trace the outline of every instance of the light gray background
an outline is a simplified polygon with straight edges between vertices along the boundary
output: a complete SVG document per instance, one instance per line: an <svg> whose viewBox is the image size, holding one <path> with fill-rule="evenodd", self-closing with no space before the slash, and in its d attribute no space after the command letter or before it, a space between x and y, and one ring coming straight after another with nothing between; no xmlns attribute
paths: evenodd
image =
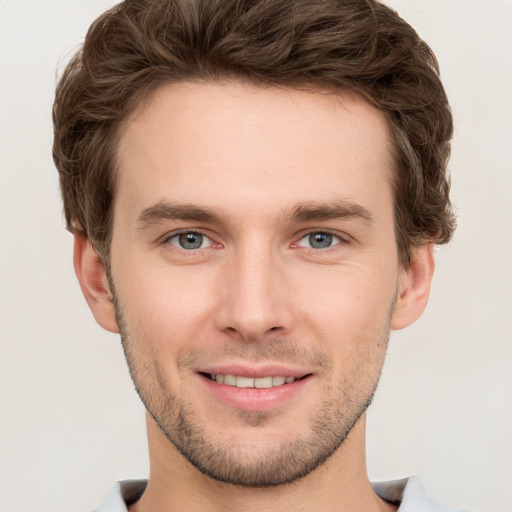
<svg viewBox="0 0 512 512"><path fill-rule="evenodd" d="M148 473L143 409L133 390L116 336L104 332L96 325L82 297L73 273L71 236L63 229L56 172L51 159L51 108L56 69L64 64L94 18L114 2L103 0L0 0L0 280L1 284L0 325L0 512L56 512L87 511L100 501L114 480ZM381 386L369 415L368 465L372 479L388 479L418 474L431 495L443 503L492 512L512 511L512 204L512 0L388 0L431 45L438 55L457 126L452 158L453 194L459 217L459 227L453 244L438 251L437 272L428 311L415 326L394 335Z"/></svg>

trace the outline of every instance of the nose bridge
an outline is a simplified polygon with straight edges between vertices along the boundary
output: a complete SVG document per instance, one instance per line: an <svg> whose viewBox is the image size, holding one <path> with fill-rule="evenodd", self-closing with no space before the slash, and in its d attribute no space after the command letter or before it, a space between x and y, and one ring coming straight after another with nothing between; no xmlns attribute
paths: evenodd
<svg viewBox="0 0 512 512"><path fill-rule="evenodd" d="M236 331L238 335L247 340L255 340L260 338L271 330L288 330L291 317L290 305L285 288L285 276L281 258L269 243L253 239L234 250L226 269L224 298L219 315L220 326L223 330Z"/></svg>

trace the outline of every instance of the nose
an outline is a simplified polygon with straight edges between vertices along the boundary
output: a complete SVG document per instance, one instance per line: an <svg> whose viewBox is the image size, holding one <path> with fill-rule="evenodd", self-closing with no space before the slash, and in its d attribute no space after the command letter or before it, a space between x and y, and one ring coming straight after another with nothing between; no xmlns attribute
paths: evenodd
<svg viewBox="0 0 512 512"><path fill-rule="evenodd" d="M289 332L293 323L293 309L291 291L287 285L287 274L284 261L270 249L261 247L256 250L249 248L237 254L226 264L220 302L217 314L217 327L231 336L242 341L258 341L269 335L285 335Z"/></svg>

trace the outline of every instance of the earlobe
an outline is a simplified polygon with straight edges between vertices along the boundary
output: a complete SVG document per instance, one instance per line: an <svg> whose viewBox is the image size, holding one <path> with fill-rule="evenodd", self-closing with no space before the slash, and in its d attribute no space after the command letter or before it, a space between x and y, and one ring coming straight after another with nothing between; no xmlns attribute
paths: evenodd
<svg viewBox="0 0 512 512"><path fill-rule="evenodd" d="M102 260L98 253L92 245L84 232L75 230L74 235L74 265L75 271L85 298L96 320L100 326L109 331L117 334L119 331L115 316L115 310L110 289Z"/></svg>
<svg viewBox="0 0 512 512"><path fill-rule="evenodd" d="M434 244L430 243L417 247L413 248L411 263L408 269L403 270L400 280L396 302L391 323L391 330L398 330L407 327L416 321L421 315L427 306L434 269Z"/></svg>

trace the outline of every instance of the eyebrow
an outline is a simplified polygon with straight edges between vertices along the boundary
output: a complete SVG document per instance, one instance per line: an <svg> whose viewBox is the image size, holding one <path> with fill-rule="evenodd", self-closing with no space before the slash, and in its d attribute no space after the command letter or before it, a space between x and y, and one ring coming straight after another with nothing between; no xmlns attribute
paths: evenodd
<svg viewBox="0 0 512 512"><path fill-rule="evenodd" d="M189 204L173 203L169 203L164 200L142 210L136 221L138 227L142 229L167 220L180 220L204 223L211 223L222 224L226 223L225 216L219 211L209 208Z"/></svg>
<svg viewBox="0 0 512 512"><path fill-rule="evenodd" d="M326 203L322 202L308 202L298 205L294 208L289 216L292 221L301 222L319 221L335 219L350 219L361 220L370 225L374 224L374 219L371 213L366 208L359 204L351 201L343 200L339 200Z"/></svg>
<svg viewBox="0 0 512 512"><path fill-rule="evenodd" d="M305 222L322 221L336 219L351 219L360 220L370 225L374 224L374 219L370 212L360 204L343 200L328 202L318 202L312 201L301 203L290 209L285 211L282 217L284 221L293 222ZM178 220L216 224L227 224L227 216L220 210L190 204L172 203L161 201L142 210L136 222L139 228L143 229L161 222L171 220Z"/></svg>

